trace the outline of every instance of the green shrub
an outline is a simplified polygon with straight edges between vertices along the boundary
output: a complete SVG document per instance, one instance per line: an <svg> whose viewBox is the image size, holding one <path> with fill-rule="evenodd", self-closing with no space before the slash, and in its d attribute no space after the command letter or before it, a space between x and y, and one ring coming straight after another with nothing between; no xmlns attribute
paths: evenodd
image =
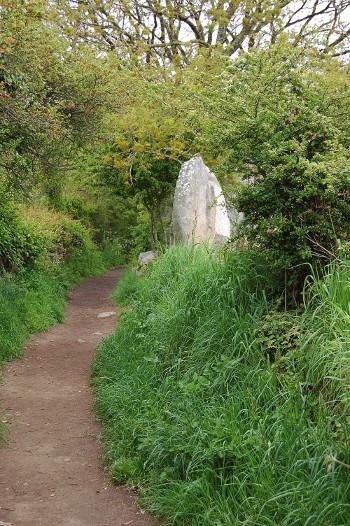
<svg viewBox="0 0 350 526"><path fill-rule="evenodd" d="M27 229L16 214L14 206L9 197L0 191L0 272L7 271L16 271L33 262L40 252L41 238L33 233L31 229Z"/></svg>
<svg viewBox="0 0 350 526"><path fill-rule="evenodd" d="M267 49L255 48L228 65L226 96L226 106L221 96L218 103L223 114L219 125L222 131L221 137L211 129L216 141L215 148L219 152L217 140L221 141L221 150L225 151L231 169L249 183L236 188L234 203L236 209L245 215L239 229L246 243L266 252L274 263L286 271L290 284L294 284L294 296L299 297L308 268L307 262L324 266L336 255L336 238L346 241L350 233L348 217L350 212L349 130L347 100L350 88L348 69L314 49L299 49L282 39Z"/></svg>
<svg viewBox="0 0 350 526"><path fill-rule="evenodd" d="M0 213L0 271L18 272L30 267L36 266L53 273L62 266L62 262L74 260L75 271L79 266L77 262L80 257L84 259L89 254L90 262L81 262L82 268L77 272L82 275L89 275L96 272L96 265L102 269L104 263L92 241L90 232L81 222L72 219L62 212L55 212L44 207L15 206L10 203L9 198L3 198ZM117 246L110 250L110 255L106 257L107 264L113 257L116 261ZM91 265L91 271L86 270Z"/></svg>

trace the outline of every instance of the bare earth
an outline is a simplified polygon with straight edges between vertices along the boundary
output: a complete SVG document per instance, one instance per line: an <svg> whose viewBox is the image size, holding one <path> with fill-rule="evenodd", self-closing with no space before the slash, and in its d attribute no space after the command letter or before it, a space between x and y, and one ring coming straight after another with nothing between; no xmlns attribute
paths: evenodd
<svg viewBox="0 0 350 526"><path fill-rule="evenodd" d="M115 326L115 315L98 318L99 314L117 310L108 298L122 272L114 268L102 276L86 281L71 292L64 324L55 326L48 332L34 335L27 344L24 358L8 365L4 372L5 380L0 386L0 406L10 424L11 434L7 446L0 445L0 526L57 526L155 526L161 524L135 505L135 493L125 488L117 488L110 484L102 464L102 447L98 439L99 427L92 410L92 394L89 386L91 360L101 338L111 332Z"/></svg>

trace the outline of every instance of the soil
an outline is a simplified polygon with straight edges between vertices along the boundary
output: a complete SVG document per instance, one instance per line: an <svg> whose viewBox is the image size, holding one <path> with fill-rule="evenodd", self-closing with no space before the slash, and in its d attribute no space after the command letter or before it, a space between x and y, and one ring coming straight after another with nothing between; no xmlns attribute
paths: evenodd
<svg viewBox="0 0 350 526"><path fill-rule="evenodd" d="M0 445L0 526L57 526L158 526L160 522L136 506L136 495L130 488L113 486L104 470L102 461L103 449L99 438L100 428L92 409L92 395L90 387L90 369L93 356L100 340L114 329L116 322L116 308L108 298L121 274L121 270L113 269L104 275L87 281L70 292L64 323L53 327L48 332L34 335L27 344L23 358L7 365L3 371L4 380L0 387L0 406L10 427L10 436L6 445Z"/></svg>

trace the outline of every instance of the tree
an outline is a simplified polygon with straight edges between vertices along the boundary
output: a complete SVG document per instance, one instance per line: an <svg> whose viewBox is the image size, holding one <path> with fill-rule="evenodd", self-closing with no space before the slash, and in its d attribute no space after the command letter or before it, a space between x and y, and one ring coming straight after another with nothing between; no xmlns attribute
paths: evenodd
<svg viewBox="0 0 350 526"><path fill-rule="evenodd" d="M160 241L166 246L169 242L169 202L173 193L182 162L194 154L194 135L190 125L191 114L184 112L179 100L183 89L171 79L164 79L161 73L151 67L140 69L130 66L120 70L116 88L118 95L112 110L105 120L105 125L109 135L109 144L105 149L104 166L100 169L101 178L117 195L135 198L147 210L150 221L150 241L154 249Z"/></svg>
<svg viewBox="0 0 350 526"><path fill-rule="evenodd" d="M337 55L349 53L349 37L350 33L349 12L349 4L347 0L226 0L146 0L142 2L135 0L91 0L87 1L75 0L61 0L56 2L56 21L60 20L62 29L70 36L73 46L88 40L93 44L115 52L121 57L149 62L155 57L160 64L187 64L202 49L211 49L218 48L231 55L243 48L254 48L264 42L273 43L284 31L289 33L294 44L302 46L307 42L312 42L325 52Z"/></svg>
<svg viewBox="0 0 350 526"><path fill-rule="evenodd" d="M298 50L283 41L267 49L244 55L229 67L225 109L220 111L226 125L219 128L222 133L222 148L228 148L227 161L247 183L242 185L235 200L235 205L245 216L239 232L252 246L265 251L274 263L287 270L289 276L299 287L309 270L305 263L323 264L336 254L337 239L348 243L350 236L350 115L347 102L350 94L350 82L349 69L317 52Z"/></svg>
<svg viewBox="0 0 350 526"><path fill-rule="evenodd" d="M106 86L108 77L102 60L97 60L89 50L73 52L64 38L60 37L55 29L47 25L45 18L46 1L38 0L15 0L10 3L5 0L1 0L0 9L0 20L2 28L0 40L0 177L4 186L13 188L28 199L33 188L41 187L54 204L59 198L64 184L64 175L78 148L90 141L96 134L101 117L102 109L106 104Z"/></svg>
<svg viewBox="0 0 350 526"><path fill-rule="evenodd" d="M148 212L150 221L150 228L149 237L152 249L157 250L159 243L158 233L160 230L161 238L161 243L166 247L169 243L169 234L166 222L167 206L167 200L172 194L179 171L179 165L174 161L167 159L158 159L151 155L147 154L134 161L126 181L125 174L112 163L105 165L101 170L101 175L105 183L112 187L115 194L127 198L136 198L138 202L142 204ZM117 156L119 152L115 152Z"/></svg>
<svg viewBox="0 0 350 526"><path fill-rule="evenodd" d="M6 182L25 192L35 169L35 165L47 143L47 138L50 134L50 116L48 112L49 108L42 103L42 99L45 93L45 77L47 72L53 65L53 56L46 40L40 41L39 29L41 24L40 20L42 15L41 2L34 2L29 5L18 1L10 4L2 1L0 13L2 30L1 35L0 93L1 135L1 171Z"/></svg>

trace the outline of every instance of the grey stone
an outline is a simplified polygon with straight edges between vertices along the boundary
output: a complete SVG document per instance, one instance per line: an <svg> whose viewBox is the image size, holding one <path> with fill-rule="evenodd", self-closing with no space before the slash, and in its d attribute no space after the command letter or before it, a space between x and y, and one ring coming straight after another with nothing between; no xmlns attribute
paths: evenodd
<svg viewBox="0 0 350 526"><path fill-rule="evenodd" d="M204 241L215 242L225 242L230 236L230 221L228 215L224 196L223 196L221 187L215 175L210 172L200 156L196 156L183 164L177 181L174 198L173 213L173 230L175 241L182 241L186 243L195 243Z"/></svg>
<svg viewBox="0 0 350 526"><path fill-rule="evenodd" d="M109 311L107 312L103 312L98 314L97 317L99 318L103 318L110 317L116 314L116 311ZM77 340L82 342L84 341L82 340Z"/></svg>
<svg viewBox="0 0 350 526"><path fill-rule="evenodd" d="M156 254L152 251L146 251L148 252L144 252L140 253L138 257L139 267L140 268L146 267L156 256Z"/></svg>

